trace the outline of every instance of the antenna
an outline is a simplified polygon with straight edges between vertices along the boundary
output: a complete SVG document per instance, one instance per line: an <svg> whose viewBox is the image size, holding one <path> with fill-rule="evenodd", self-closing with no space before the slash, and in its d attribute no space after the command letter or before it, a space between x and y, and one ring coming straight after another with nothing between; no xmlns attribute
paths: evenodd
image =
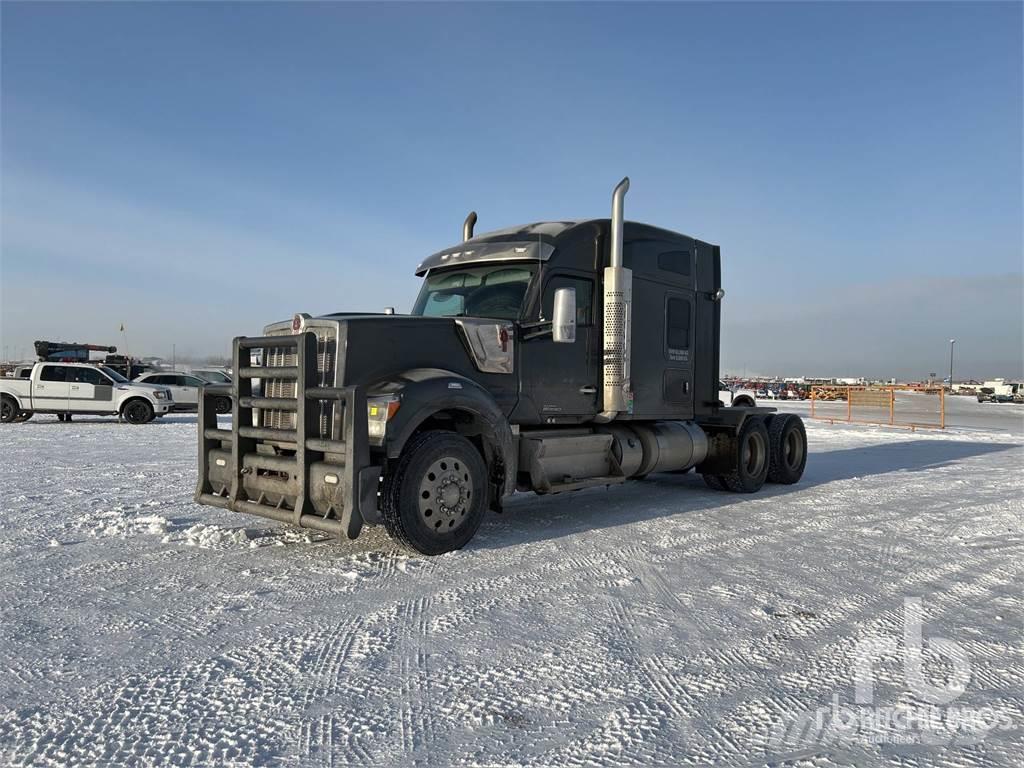
<svg viewBox="0 0 1024 768"><path fill-rule="evenodd" d="M538 268L538 279L539 305L539 321L544 323L544 307L543 302L544 296L543 273L542 245L543 243L541 233L538 230L538 250L537 254Z"/></svg>

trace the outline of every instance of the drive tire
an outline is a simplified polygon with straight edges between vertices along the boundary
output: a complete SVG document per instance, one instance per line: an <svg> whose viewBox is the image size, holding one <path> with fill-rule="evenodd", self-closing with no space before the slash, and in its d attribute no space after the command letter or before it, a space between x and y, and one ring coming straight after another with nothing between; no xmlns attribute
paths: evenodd
<svg viewBox="0 0 1024 768"><path fill-rule="evenodd" d="M722 483L730 491L737 493L753 493L761 489L767 477L770 459L770 441L768 431L763 419L752 417L745 420L735 440L734 466L731 472L721 476Z"/></svg>
<svg viewBox="0 0 1024 768"><path fill-rule="evenodd" d="M732 403L731 402L731 407L755 407L755 402L749 397L744 395L734 399Z"/></svg>
<svg viewBox="0 0 1024 768"><path fill-rule="evenodd" d="M713 490L720 491L726 490L721 477L717 475L709 474L702 474L702 477L707 487Z"/></svg>
<svg viewBox="0 0 1024 768"><path fill-rule="evenodd" d="M783 484L794 484L800 480L804 472L807 459L807 440L805 428L802 419L797 414L776 414L769 425L770 460L767 478L768 482Z"/></svg>
<svg viewBox="0 0 1024 768"><path fill-rule="evenodd" d="M10 423L15 422L20 412L16 402L10 397L4 396L0 398L0 423Z"/></svg>
<svg viewBox="0 0 1024 768"><path fill-rule="evenodd" d="M155 417L155 413L153 407L145 400L136 398L128 401L123 407L122 414L125 420L132 424L144 424L152 421Z"/></svg>
<svg viewBox="0 0 1024 768"><path fill-rule="evenodd" d="M408 442L393 468L385 475L381 496L381 518L391 537L404 546L425 555L437 555L459 549L469 542L481 524L487 508L487 467L475 446L463 436L448 431L428 431L415 436ZM441 506L451 504L448 512L433 508L435 503Z"/></svg>
<svg viewBox="0 0 1024 768"><path fill-rule="evenodd" d="M232 404L230 398L224 397L217 397L214 402L214 407L215 413L220 415L227 414L232 412Z"/></svg>

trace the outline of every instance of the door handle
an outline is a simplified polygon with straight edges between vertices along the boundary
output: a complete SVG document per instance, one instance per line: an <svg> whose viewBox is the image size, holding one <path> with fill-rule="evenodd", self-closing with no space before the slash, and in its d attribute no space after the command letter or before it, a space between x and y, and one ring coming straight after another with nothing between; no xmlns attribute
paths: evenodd
<svg viewBox="0 0 1024 768"><path fill-rule="evenodd" d="M580 394L587 395L592 395L597 393L597 388L593 386L584 386L579 389Z"/></svg>

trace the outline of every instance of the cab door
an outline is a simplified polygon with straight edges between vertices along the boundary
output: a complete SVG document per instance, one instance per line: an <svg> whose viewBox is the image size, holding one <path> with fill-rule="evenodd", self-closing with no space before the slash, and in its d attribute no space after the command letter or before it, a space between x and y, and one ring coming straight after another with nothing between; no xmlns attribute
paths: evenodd
<svg viewBox="0 0 1024 768"><path fill-rule="evenodd" d="M50 411L63 413L68 410L69 386L67 380L69 371L74 369L70 366L55 364L46 364L41 367L38 377L32 384L32 405L34 410L43 411Z"/></svg>
<svg viewBox="0 0 1024 768"><path fill-rule="evenodd" d="M175 378L175 386L172 387L172 396L176 405L186 405L189 409L198 408L198 401L200 388L206 383L197 377L178 374Z"/></svg>
<svg viewBox="0 0 1024 768"><path fill-rule="evenodd" d="M665 367L664 390L665 398L668 404L684 413L692 413L694 396L693 389L693 337L694 317L693 300L695 294L691 291L671 290L666 292L664 308L665 325L664 346Z"/></svg>
<svg viewBox="0 0 1024 768"><path fill-rule="evenodd" d="M114 382L97 368L81 367L69 368L68 380L69 394L68 407L69 411L95 413L113 413L116 409L113 403Z"/></svg>
<svg viewBox="0 0 1024 768"><path fill-rule="evenodd" d="M549 330L531 338L530 324L524 329L520 356L524 393L530 397L543 423L578 422L597 414L600 388L600 371L594 346L599 340L594 317L595 282L585 273L557 272L546 278L542 295L542 312L535 312L531 322L540 322L541 316L549 324L553 314L554 292L560 288L573 288L576 294L577 322L576 342L572 343L555 343Z"/></svg>

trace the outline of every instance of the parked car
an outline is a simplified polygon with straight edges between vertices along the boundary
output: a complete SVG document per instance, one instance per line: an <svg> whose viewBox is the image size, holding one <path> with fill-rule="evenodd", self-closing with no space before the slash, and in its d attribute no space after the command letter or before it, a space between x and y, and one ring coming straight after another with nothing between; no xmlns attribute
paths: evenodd
<svg viewBox="0 0 1024 768"><path fill-rule="evenodd" d="M231 384L232 380L231 375L225 371L220 369L199 369L191 371L191 375L196 376L214 384Z"/></svg>
<svg viewBox="0 0 1024 768"><path fill-rule="evenodd" d="M26 420L36 413L53 413L62 421L70 421L72 414L119 415L131 423L146 423L171 411L173 404L171 392L167 388L129 381L115 371L106 367L80 363L47 363L34 364L29 378L14 378L0 381L0 422L7 423Z"/></svg>
<svg viewBox="0 0 1024 768"><path fill-rule="evenodd" d="M197 411L201 388L211 382L194 374L187 374L179 372L154 372L144 374L136 380L140 383L152 384L166 387L171 391L174 401L174 411ZM217 397L214 401L214 407L217 413L223 414L231 411L231 402L229 397Z"/></svg>

